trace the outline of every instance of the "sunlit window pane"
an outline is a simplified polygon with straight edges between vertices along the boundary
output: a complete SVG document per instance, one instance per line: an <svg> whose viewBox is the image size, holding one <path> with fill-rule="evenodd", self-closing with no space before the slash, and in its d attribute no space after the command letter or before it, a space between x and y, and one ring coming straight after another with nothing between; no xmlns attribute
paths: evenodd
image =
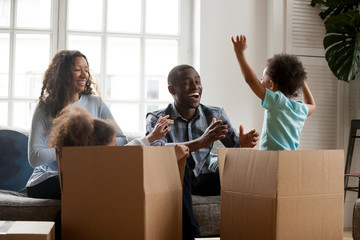
<svg viewBox="0 0 360 240"><path fill-rule="evenodd" d="M79 30L100 31L102 28L102 24L103 0L90 0L92 1L84 0L68 0L68 26L69 30Z"/></svg>
<svg viewBox="0 0 360 240"><path fill-rule="evenodd" d="M108 38L107 45L107 51L106 70L107 74L106 81L106 97L124 100L130 100L139 99L139 90L140 68L140 39L120 38L112 38Z"/></svg>
<svg viewBox="0 0 360 240"><path fill-rule="evenodd" d="M32 117L34 112L35 106L35 101L33 102L16 102L14 103L13 120L14 118L13 123L14 127L25 128L30 129Z"/></svg>
<svg viewBox="0 0 360 240"><path fill-rule="evenodd" d="M178 23L179 9L179 0L147 0L146 9L146 32L148 33L165 34L169 34L174 35L178 34L179 22Z"/></svg>
<svg viewBox="0 0 360 240"><path fill-rule="evenodd" d="M15 96L20 97L38 97L40 93L42 82L43 75L48 66L49 62L50 48L50 36L47 34L17 34L16 37L15 60L15 70L14 83L13 87Z"/></svg>
<svg viewBox="0 0 360 240"><path fill-rule="evenodd" d="M0 102L0 113L1 111L0 118L0 125L5 126L9 125L8 124L8 103L6 102Z"/></svg>
<svg viewBox="0 0 360 240"><path fill-rule="evenodd" d="M101 37L85 36L69 35L68 40L68 49L71 50L78 50L86 56L88 60L91 73L97 75L100 73L101 65Z"/></svg>
<svg viewBox="0 0 360 240"><path fill-rule="evenodd" d="M11 1L9 0L0 0L0 26L7 27L11 26L10 25L10 17Z"/></svg>
<svg viewBox="0 0 360 240"><path fill-rule="evenodd" d="M177 64L178 60L178 42L174 40L146 40L146 66L145 70L146 90L146 94L147 99L171 100L171 96L168 91L167 84L167 76L170 70Z"/></svg>
<svg viewBox="0 0 360 240"><path fill-rule="evenodd" d="M19 27L43 28L50 28L51 18L50 20L51 12L51 0L17 0L17 13L16 26Z"/></svg>
<svg viewBox="0 0 360 240"><path fill-rule="evenodd" d="M107 16L108 22L107 30L111 32L127 32L136 33L140 32L141 22L141 0L130 0L132 1L124 0L108 0L108 12Z"/></svg>
<svg viewBox="0 0 360 240"><path fill-rule="evenodd" d="M9 34L2 34L0 32L0 81L0 96L4 97L8 96L8 92L9 64Z"/></svg>
<svg viewBox="0 0 360 240"><path fill-rule="evenodd" d="M155 111L161 109L165 108L169 105L167 104L148 104L147 106L146 104L145 115L144 115L145 117L147 113Z"/></svg>
<svg viewBox="0 0 360 240"><path fill-rule="evenodd" d="M123 132L139 132L139 105L137 104L110 104L110 109L118 125L119 125Z"/></svg>

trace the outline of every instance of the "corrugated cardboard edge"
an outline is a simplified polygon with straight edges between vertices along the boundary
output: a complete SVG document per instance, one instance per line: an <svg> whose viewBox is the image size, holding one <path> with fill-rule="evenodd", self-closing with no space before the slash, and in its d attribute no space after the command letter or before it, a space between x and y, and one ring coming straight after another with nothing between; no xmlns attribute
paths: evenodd
<svg viewBox="0 0 360 240"><path fill-rule="evenodd" d="M63 187L62 189L63 184L62 177L61 164L62 156L62 152L57 149L55 149L56 153L56 157L57 163L58 172L60 187L60 191L62 191Z"/></svg>
<svg viewBox="0 0 360 240"><path fill-rule="evenodd" d="M223 180L223 174L225 162L227 150L227 148L218 148L218 164L219 170L220 184Z"/></svg>

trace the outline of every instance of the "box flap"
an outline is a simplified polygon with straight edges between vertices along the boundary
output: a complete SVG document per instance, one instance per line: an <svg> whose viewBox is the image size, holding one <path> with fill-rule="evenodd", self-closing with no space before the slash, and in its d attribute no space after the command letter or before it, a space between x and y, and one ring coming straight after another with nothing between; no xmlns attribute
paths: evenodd
<svg viewBox="0 0 360 240"><path fill-rule="evenodd" d="M167 192L182 189L181 181L178 162L176 156L174 147L159 147L143 146L144 168L144 188L145 194L156 192Z"/></svg>
<svg viewBox="0 0 360 240"><path fill-rule="evenodd" d="M56 155L57 165L59 178L60 188L61 192L62 190L62 173L61 168L62 170L61 166L62 152L61 152L57 150L56 151Z"/></svg>
<svg viewBox="0 0 360 240"><path fill-rule="evenodd" d="M222 183L222 191L237 192L243 194L267 197L276 197L277 183L277 159L278 153L275 151L263 151L251 149L239 148L241 149L227 149L225 159L223 180Z"/></svg>
<svg viewBox="0 0 360 240"><path fill-rule="evenodd" d="M181 181L181 185L183 184L184 176L185 167L186 161L186 157L185 157L181 159L180 159L177 161L178 165L179 172Z"/></svg>
<svg viewBox="0 0 360 240"><path fill-rule="evenodd" d="M295 151L279 151L279 176L278 196L281 197L297 196L324 195L335 194L339 195L344 193L343 185L344 161L344 154L343 150L299 150Z"/></svg>
<svg viewBox="0 0 360 240"><path fill-rule="evenodd" d="M219 172L220 184L221 182L221 185L223 180L222 180L224 168L225 160L226 156L227 148L219 148L217 149L218 153L218 164Z"/></svg>
<svg viewBox="0 0 360 240"><path fill-rule="evenodd" d="M181 239L182 232L181 221L175 221L177 219L181 219L182 213L182 187L180 173L180 168L184 169L183 161L178 164L174 147L144 147L144 179L145 201L145 239ZM162 231L159 231L159 226L161 226ZM169 219L175 219L173 221L169 221Z"/></svg>

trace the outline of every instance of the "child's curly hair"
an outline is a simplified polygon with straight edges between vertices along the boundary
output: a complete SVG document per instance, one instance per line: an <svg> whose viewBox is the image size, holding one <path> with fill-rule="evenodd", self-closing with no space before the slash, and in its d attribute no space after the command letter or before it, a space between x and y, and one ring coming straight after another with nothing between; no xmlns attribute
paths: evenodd
<svg viewBox="0 0 360 240"><path fill-rule="evenodd" d="M274 83L277 83L279 92L280 91L287 96L293 97L297 97L298 93L298 90L302 87L307 76L306 72L301 62L296 55L282 54L278 54L273 57L267 60L267 66L266 73Z"/></svg>
<svg viewBox="0 0 360 240"><path fill-rule="evenodd" d="M63 146L84 146L105 145L111 142L116 132L116 128L114 123L112 122L96 118L94 119L89 112L75 105L71 104L61 110L57 116L53 121L53 126L49 138L49 147L55 147L59 151L61 151Z"/></svg>

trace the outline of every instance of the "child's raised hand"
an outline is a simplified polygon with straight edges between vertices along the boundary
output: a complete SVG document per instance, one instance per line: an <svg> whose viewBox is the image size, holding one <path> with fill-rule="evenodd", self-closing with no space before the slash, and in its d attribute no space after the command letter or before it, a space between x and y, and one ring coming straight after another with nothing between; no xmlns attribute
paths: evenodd
<svg viewBox="0 0 360 240"><path fill-rule="evenodd" d="M243 35L238 36L238 34L234 40L234 37L231 38L232 42L234 46L234 50L237 55L243 52L247 47L246 37L247 36Z"/></svg>
<svg viewBox="0 0 360 240"><path fill-rule="evenodd" d="M159 117L155 126L153 130L147 137L150 143L151 142L163 138L171 129L171 127L167 125L172 124L175 122L171 119L167 119L169 118L169 115L165 115L167 116L161 116ZM166 129L164 128L167 127Z"/></svg>

